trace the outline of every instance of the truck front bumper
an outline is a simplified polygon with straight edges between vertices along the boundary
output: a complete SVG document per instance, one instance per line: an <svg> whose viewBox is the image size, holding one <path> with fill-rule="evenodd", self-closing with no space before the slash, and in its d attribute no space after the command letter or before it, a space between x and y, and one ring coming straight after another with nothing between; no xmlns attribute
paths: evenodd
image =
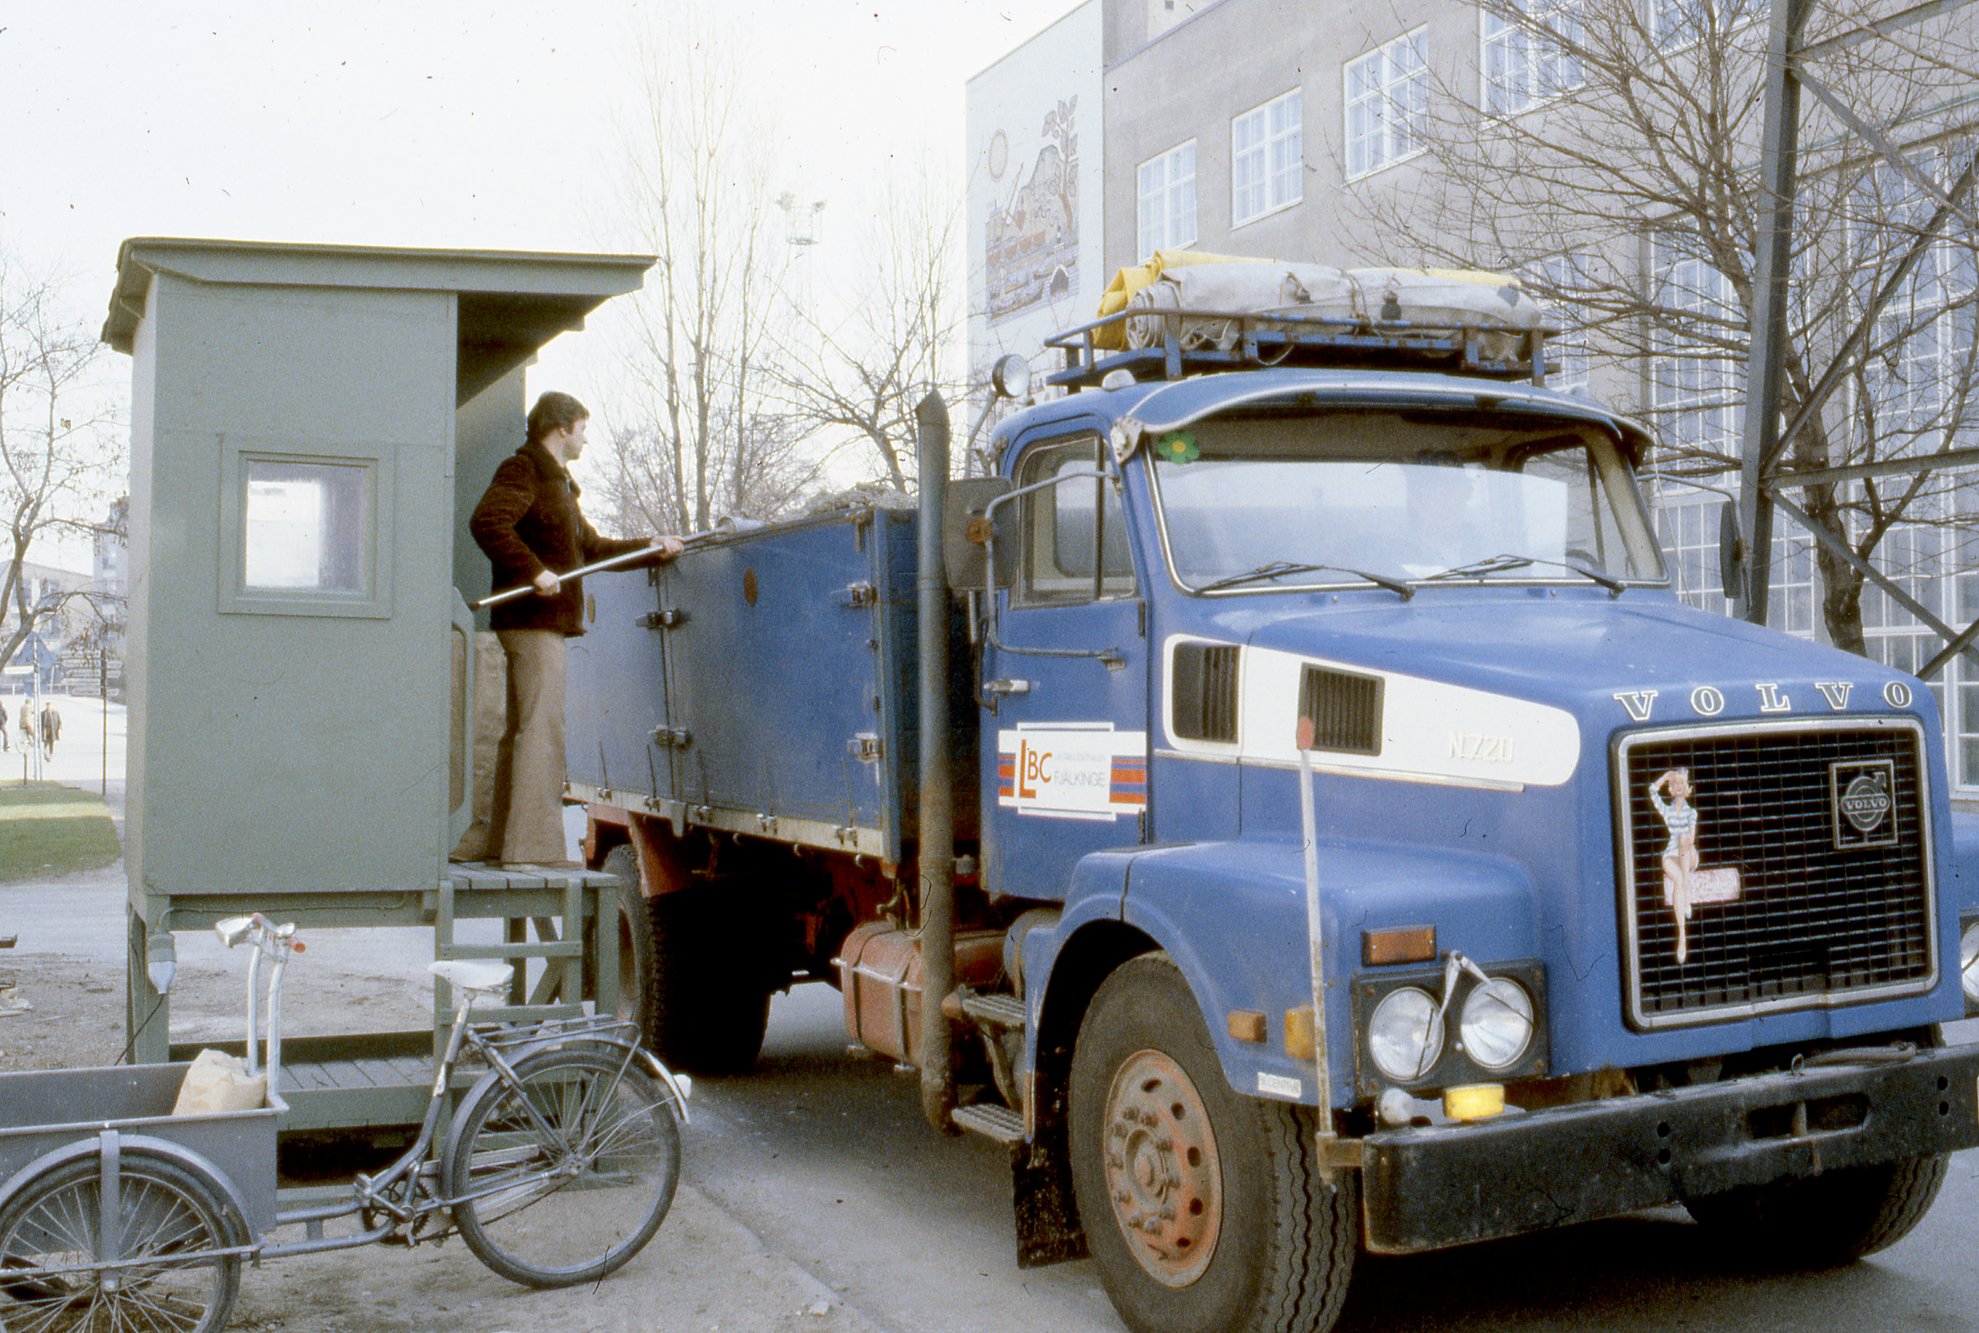
<svg viewBox="0 0 1979 1333"><path fill-rule="evenodd" d="M1423 1251L1605 1217L1744 1186L1979 1146L1979 1045L1918 1051L1906 1060L1817 1067L1499 1117L1461 1125L1376 1132L1362 1142L1362 1185L1368 1247L1384 1254Z"/></svg>

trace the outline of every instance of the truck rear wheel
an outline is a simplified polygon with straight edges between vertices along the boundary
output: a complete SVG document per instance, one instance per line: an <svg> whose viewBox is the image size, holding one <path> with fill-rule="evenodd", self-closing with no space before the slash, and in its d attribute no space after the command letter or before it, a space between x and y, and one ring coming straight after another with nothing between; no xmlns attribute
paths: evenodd
<svg viewBox="0 0 1979 1333"><path fill-rule="evenodd" d="M1908 1234L1926 1214L1946 1177L1948 1158L1939 1155L1908 1159L1882 1166L1850 1168L1688 1199L1685 1205L1695 1220L1734 1249L1772 1267L1805 1268L1841 1265L1888 1247Z"/></svg>
<svg viewBox="0 0 1979 1333"><path fill-rule="evenodd" d="M650 1044L665 1064L699 1074L744 1074L754 1066L765 1036L772 990L761 980L762 964L750 954L752 939L727 893L733 885L697 885L647 900L653 927Z"/></svg>
<svg viewBox="0 0 1979 1333"><path fill-rule="evenodd" d="M604 872L616 876L619 883L616 918L619 955L619 1016L636 1022L650 1046L655 1033L655 938L653 900L644 897L637 851L623 843L608 854L601 867Z"/></svg>
<svg viewBox="0 0 1979 1333"><path fill-rule="evenodd" d="M620 844L607 855L601 869L618 877L619 1014L637 1022L647 1044L668 1066L702 1074L745 1074L754 1064L765 1036L772 989L763 979L763 965L750 953L752 938L735 904L734 886L696 883L647 898L643 891L637 849Z"/></svg>
<svg viewBox="0 0 1979 1333"><path fill-rule="evenodd" d="M1328 1186L1319 1179L1311 1111L1239 1096L1229 1088L1190 989L1165 954L1132 959L1103 982L1080 1028L1070 1076L1070 1147L1074 1188L1085 1236L1115 1308L1132 1329L1181 1333L1218 1330L1326 1330L1338 1319L1359 1245L1354 1179L1343 1172Z"/></svg>

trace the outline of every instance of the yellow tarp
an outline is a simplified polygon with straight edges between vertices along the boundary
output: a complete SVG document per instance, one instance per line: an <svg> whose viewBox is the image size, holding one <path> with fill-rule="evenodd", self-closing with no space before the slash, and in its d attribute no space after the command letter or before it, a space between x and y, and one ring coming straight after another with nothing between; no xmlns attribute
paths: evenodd
<svg viewBox="0 0 1979 1333"><path fill-rule="evenodd" d="M1144 263L1119 269L1103 292L1098 313L1101 319L1125 309L1133 293L1151 284L1166 270L1195 264L1273 262L1252 256L1230 256L1183 250L1158 250ZM1095 347L1104 350L1125 350L1127 346L1125 321L1097 330L1094 341Z"/></svg>

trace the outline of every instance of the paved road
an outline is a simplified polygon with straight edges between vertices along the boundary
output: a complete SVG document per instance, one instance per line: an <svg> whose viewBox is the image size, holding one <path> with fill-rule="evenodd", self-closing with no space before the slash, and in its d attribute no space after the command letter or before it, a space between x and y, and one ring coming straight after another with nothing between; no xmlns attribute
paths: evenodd
<svg viewBox="0 0 1979 1333"><path fill-rule="evenodd" d="M879 1326L904 1333L1031 1328L1078 1332L1119 1329L1089 1260L1021 1273L1013 1264L1007 1166L1001 1150L984 1140L944 1140L920 1121L916 1082L877 1060L845 1055L839 996L815 984L776 1001L763 1067L749 1078L698 1081L691 1159L696 1186L776 1251L801 1264ZM1595 1327L1707 1330L1969 1330L1979 1324L1979 1269L1971 1255L1979 1229L1979 1152L1956 1157L1947 1188L1921 1228L1889 1251L1843 1271L1785 1277L1748 1272L1709 1249L1681 1212L1673 1209L1427 1257L1364 1261L1342 1325L1343 1333L1389 1330L1527 1332ZM1960 1040L1979 1040L1979 1024L1958 1024Z"/></svg>

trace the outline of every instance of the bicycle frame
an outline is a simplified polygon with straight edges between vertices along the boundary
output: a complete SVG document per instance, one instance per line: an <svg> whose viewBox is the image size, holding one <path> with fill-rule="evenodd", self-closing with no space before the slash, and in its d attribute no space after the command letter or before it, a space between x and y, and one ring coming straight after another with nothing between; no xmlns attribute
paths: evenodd
<svg viewBox="0 0 1979 1333"><path fill-rule="evenodd" d="M579 1044L617 1054L618 1076L638 1062L665 1087L669 1109L686 1125L688 1085L639 1045L636 1024L610 1016L550 1021L534 1027L476 1026L471 1022L472 991L461 988L449 1036L431 1086L428 1104L415 1140L393 1163L375 1175L356 1174L350 1200L276 1212L276 1229L302 1225L306 1235L300 1240L263 1244L255 1257L272 1258L353 1248L383 1241L403 1230L407 1245L443 1238L452 1228L422 1233L426 1221L483 1194L444 1197L439 1190L441 1156L434 1149L453 1076L465 1050L488 1067L462 1100L475 1096L488 1082L498 1081L514 1090L523 1086L514 1066L537 1052ZM266 1060L271 1098L275 1094L280 1066L280 990L288 956L302 948L292 926L276 927L257 915L220 922L215 929L227 944L252 943L255 947L249 968L249 1070L254 1071L260 995L259 977L264 957L273 960L267 987L269 1022ZM326 1236L323 1223L350 1216L366 1216L365 1228L350 1235ZM550 1142L556 1133L528 1097L517 1098L538 1133ZM509 1178L486 1193L513 1189L518 1181ZM562 1171L561 1166L527 1179L548 1179Z"/></svg>

